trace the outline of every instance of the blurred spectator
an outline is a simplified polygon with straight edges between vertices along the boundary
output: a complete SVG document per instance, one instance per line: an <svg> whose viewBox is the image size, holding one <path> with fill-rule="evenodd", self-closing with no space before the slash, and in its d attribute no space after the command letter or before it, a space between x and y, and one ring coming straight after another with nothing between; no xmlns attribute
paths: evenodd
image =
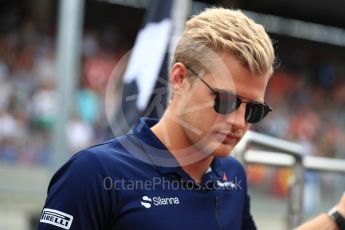
<svg viewBox="0 0 345 230"><path fill-rule="evenodd" d="M68 125L66 126L68 127L66 132L67 140L68 140L70 149L71 149L71 153L74 153L78 151L86 146L90 146L93 142L94 139L93 134L94 132L92 126L88 123L84 122L80 119L78 117L74 116L70 121Z"/></svg>
<svg viewBox="0 0 345 230"><path fill-rule="evenodd" d="M100 117L100 112L98 112L102 110L101 105L101 99L95 92L90 89L86 88L81 88L77 91L76 98L76 104L78 115L80 116L81 120L89 124L94 125Z"/></svg>
<svg viewBox="0 0 345 230"><path fill-rule="evenodd" d="M50 80L44 80L39 87L35 91L32 97L31 105L32 113L32 119L34 123L34 126L45 128L52 128L57 118L57 113L56 109L60 106L58 105L56 100L58 95L57 96L57 91L55 86L55 82Z"/></svg>

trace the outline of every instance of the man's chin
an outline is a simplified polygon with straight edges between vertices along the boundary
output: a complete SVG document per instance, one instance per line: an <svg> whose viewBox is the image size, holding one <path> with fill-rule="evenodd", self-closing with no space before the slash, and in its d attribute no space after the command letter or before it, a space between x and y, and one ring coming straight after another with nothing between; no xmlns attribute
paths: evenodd
<svg viewBox="0 0 345 230"><path fill-rule="evenodd" d="M216 157L225 157L230 155L232 150L233 150L234 146L232 145L225 144L221 144L214 150L212 155Z"/></svg>
<svg viewBox="0 0 345 230"><path fill-rule="evenodd" d="M212 155L218 157L225 157L231 154L231 152L237 143L232 143L234 142L228 143L227 143L222 140L216 140L218 139L211 141L206 145L202 145L201 143L198 147L205 155Z"/></svg>

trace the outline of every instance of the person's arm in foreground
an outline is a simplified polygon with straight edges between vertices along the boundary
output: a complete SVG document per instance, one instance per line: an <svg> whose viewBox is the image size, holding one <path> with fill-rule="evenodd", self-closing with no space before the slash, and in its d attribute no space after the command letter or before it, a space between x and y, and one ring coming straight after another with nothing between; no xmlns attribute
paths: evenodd
<svg viewBox="0 0 345 230"><path fill-rule="evenodd" d="M345 230L345 228L339 228L336 223L334 219L328 214L324 213L306 222L300 226L295 229L298 230L311 230L315 229L322 230L336 230L340 229L341 230ZM335 207L336 207L337 211L345 218L345 192L342 197Z"/></svg>

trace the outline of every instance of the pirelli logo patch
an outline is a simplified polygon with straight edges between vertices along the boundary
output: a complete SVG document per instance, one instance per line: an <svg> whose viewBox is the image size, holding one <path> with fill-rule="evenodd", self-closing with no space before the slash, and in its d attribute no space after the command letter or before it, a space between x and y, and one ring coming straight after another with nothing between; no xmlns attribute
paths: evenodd
<svg viewBox="0 0 345 230"><path fill-rule="evenodd" d="M57 210L45 208L42 213L40 220L40 222L49 224L65 229L70 229L73 220L73 216Z"/></svg>

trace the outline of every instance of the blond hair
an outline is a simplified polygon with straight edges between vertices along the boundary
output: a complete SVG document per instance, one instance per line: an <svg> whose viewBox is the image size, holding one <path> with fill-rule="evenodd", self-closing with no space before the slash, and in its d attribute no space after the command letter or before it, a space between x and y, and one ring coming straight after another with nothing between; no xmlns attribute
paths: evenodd
<svg viewBox="0 0 345 230"><path fill-rule="evenodd" d="M272 42L262 25L256 23L245 15L239 10L233 10L221 8L209 8L194 17L186 22L186 27L179 42L178 43L174 52L173 63L181 62L195 67L200 68L202 64L208 62L213 58L207 55L207 50L211 50L217 53L222 52L226 52L234 55L239 62L245 67L250 70L253 75L273 74L273 66L275 57Z"/></svg>

